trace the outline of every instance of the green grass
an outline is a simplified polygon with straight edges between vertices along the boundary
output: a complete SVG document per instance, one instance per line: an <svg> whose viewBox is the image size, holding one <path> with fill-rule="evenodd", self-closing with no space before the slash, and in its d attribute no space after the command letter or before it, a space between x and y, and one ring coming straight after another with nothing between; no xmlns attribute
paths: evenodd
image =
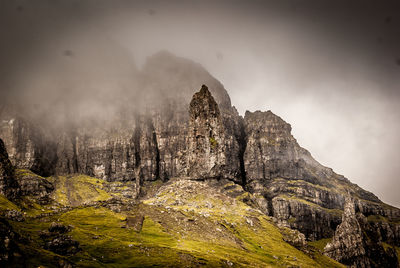
<svg viewBox="0 0 400 268"><path fill-rule="evenodd" d="M142 206L131 212L145 212L150 215L145 217L142 229L139 233L129 228L121 228L125 223L125 215L113 212L104 208L89 208L75 209L62 215L59 220L74 227L71 233L75 239L79 241L84 251L71 258L80 266L87 267L99 266L124 267L144 267L156 264L161 266L188 265L195 263L203 262L208 265L221 265L229 261L242 266L260 267L265 266L275 266L302 265L302 267L318 267L317 263L305 254L286 243L282 239L282 235L266 216L261 216L257 219L257 223L252 227L243 220L237 219L235 227L227 223L225 228L218 224L226 232L242 242L238 244L235 240L219 239L217 234L214 239L203 239L202 230L186 232L184 226L175 225L175 230L163 227L164 222L158 223L159 219L156 214L161 212L150 206ZM175 215L163 215L165 223L172 221ZM208 223L210 227L215 224L214 219ZM332 260L331 267L336 265Z"/></svg>
<svg viewBox="0 0 400 268"><path fill-rule="evenodd" d="M172 266L181 263L183 267L187 260L181 256L189 255L184 251L177 249L177 240L167 233L163 227L149 217L145 217L141 232L139 233L129 228L122 228L125 224L125 215L112 212L104 208L86 208L82 209L76 209L64 214L59 220L65 223L75 226L71 233L75 239L80 242L84 251L80 253L72 258L79 266L86 267L95 267L99 266L116 267L144 267L156 264L160 266Z"/></svg>
<svg viewBox="0 0 400 268"><path fill-rule="evenodd" d="M54 198L59 204L76 206L69 211L38 218L28 217L25 222L11 222L16 230L22 237L31 237L31 242L21 245L34 267L43 266L53 267L58 265L56 259L66 258L43 249L44 242L39 237L39 232L47 230L52 221L72 226L70 235L79 242L82 250L67 259L79 267L191 267L201 265L216 267L228 266L232 263L240 267L285 267L289 266L314 267L342 267L341 265L323 255L317 250L312 249L307 254L285 242L283 238L282 230L275 226L270 218L242 201L252 198L248 192L233 198L224 193L224 188L232 185L232 181L217 188L213 188L205 182L191 181L176 179L164 184L160 182L150 183L146 191L151 193L149 198L136 205L131 205L128 210L118 213L94 203L89 206L81 206L87 201L106 200L113 195L106 192L107 182L86 176L72 176L69 178L60 176L47 179L55 184ZM42 212L51 211L49 206L41 206L28 199L24 199L20 205L23 211L29 211L28 216L37 216ZM144 215L144 221L140 231L126 226L126 217ZM0 196L0 203L5 207L19 207Z"/></svg>
<svg viewBox="0 0 400 268"><path fill-rule="evenodd" d="M280 231L267 216L253 210L247 205L239 200L222 196L217 192L206 188L200 183L195 183L196 194L186 194L187 189L183 188L180 192L180 183L176 181L176 185L161 188L156 198L145 201L145 203L155 205L160 203L187 216L196 219L197 225L206 224L202 232L196 233L197 230L175 230L179 227L172 228L174 233L180 231L183 237L178 247L198 254L207 252L212 249L211 256L220 260L229 260L244 266L287 265L301 265L305 267L318 267L318 264L302 252L284 242ZM323 260L332 266L339 265L326 257L316 253ZM203 218L197 215L207 215L204 222ZM210 234L210 230L217 230L221 230ZM181 201L178 205L176 199ZM248 222L249 218L253 224Z"/></svg>
<svg viewBox="0 0 400 268"><path fill-rule="evenodd" d="M113 197L103 189L103 185L107 182L95 178L83 175L79 175L77 176L68 177L62 176L51 177L47 179L54 184L55 190L52 195L52 198L60 204L63 205L74 206L78 206L87 203L107 200Z"/></svg>
<svg viewBox="0 0 400 268"><path fill-rule="evenodd" d="M211 147L214 148L216 148L218 145L218 143L214 137L210 137L209 139Z"/></svg>
<svg viewBox="0 0 400 268"><path fill-rule="evenodd" d="M30 170L26 169L15 169L15 174L17 177L32 176L37 178L46 179L38 175Z"/></svg>
<svg viewBox="0 0 400 268"><path fill-rule="evenodd" d="M388 219L386 217L379 215L369 215L367 218L368 221L373 222L388 222Z"/></svg>
<svg viewBox="0 0 400 268"><path fill-rule="evenodd" d="M18 210L19 212L20 208L17 205L7 199L4 195L0 194L0 210Z"/></svg>
<svg viewBox="0 0 400 268"><path fill-rule="evenodd" d="M326 238L322 239L314 241L308 242L308 244L318 249L322 252L323 252L326 245L328 243L333 239L331 238Z"/></svg>

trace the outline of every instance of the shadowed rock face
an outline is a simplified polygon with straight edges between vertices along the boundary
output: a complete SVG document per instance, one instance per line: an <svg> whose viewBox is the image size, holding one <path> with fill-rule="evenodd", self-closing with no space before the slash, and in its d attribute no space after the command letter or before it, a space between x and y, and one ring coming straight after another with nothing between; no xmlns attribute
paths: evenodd
<svg viewBox="0 0 400 268"><path fill-rule="evenodd" d="M395 249L390 247L385 249L382 244L382 238L376 230L370 226L364 215L360 213L356 214L354 202L351 198L348 198L344 208L342 222L336 229L332 242L328 243L325 248L325 254L330 257L342 263L352 267L398 267L399 263L396 254Z"/></svg>
<svg viewBox="0 0 400 268"><path fill-rule="evenodd" d="M8 158L8 154L2 139L0 139L0 194L4 195L7 198L11 200L18 198L19 194L20 194L18 182L16 180L14 176L14 168Z"/></svg>
<svg viewBox="0 0 400 268"><path fill-rule="evenodd" d="M41 177L27 170L16 170L15 177L18 183L21 196L29 196L33 200L40 204L47 204L51 202L50 194L55 189L52 183Z"/></svg>
<svg viewBox="0 0 400 268"><path fill-rule="evenodd" d="M217 104L208 89L204 84L200 91L194 94L193 98L190 104L189 112L190 116L189 135L189 153L188 151L189 165L188 176L192 178L197 178L201 179L208 178L226 178L235 179L240 177L239 152L239 144L233 135L225 128L221 114ZM234 157L230 157L233 153Z"/></svg>
<svg viewBox="0 0 400 268"><path fill-rule="evenodd" d="M14 231L12 227L6 219L0 217L0 265L3 267L16 267L15 265L16 263L21 266L25 266L26 264L23 259L21 255L21 251L17 245L17 241L19 241L19 236Z"/></svg>
<svg viewBox="0 0 400 268"><path fill-rule="evenodd" d="M364 220L357 219L361 230L370 230L371 237L379 237L380 241L399 246L400 236L400 210L382 203L375 195L362 189L331 169L320 165L305 148L301 148L291 133L291 126L272 112L246 112L243 119L231 105L228 94L222 85L198 64L172 55L166 52L161 52L149 58L142 71L137 74L141 90L132 96L128 94L119 96L124 100L112 121L99 118L86 118L80 121L68 120L52 128L51 115L40 121L11 107L0 110L0 137L4 139L12 163L18 168L26 168L43 175L80 173L110 181L135 181L137 194L144 182L160 179L165 182L171 178L182 177L193 179L226 179L242 185L251 194L251 201L264 213L273 217L278 225L295 229L303 233L308 241L335 236L346 224L354 227L352 232L357 238L342 246L346 249L354 247L366 239L357 240L359 229L353 220L347 224L347 216L342 216L346 197L352 195L357 208L364 216ZM51 188L38 180L34 183L27 183L27 177L21 180L23 191L33 195L34 188L40 190L39 198L47 196ZM11 170L6 168L2 174L1 189L12 189L13 181L9 179ZM344 263L346 254L342 247L335 256L342 254ZM374 257L366 251L365 260ZM383 258L390 261L391 255L387 254ZM10 160L3 165L11 167ZM200 91L194 92L204 83Z"/></svg>
<svg viewBox="0 0 400 268"><path fill-rule="evenodd" d="M389 206L383 206L382 202L373 194L362 189L349 181L344 177L335 173L329 168L323 166L316 161L307 150L300 147L295 139L291 134L291 126L270 111L264 112L257 111L253 113L246 112L244 119L246 138L247 142L243 160L246 172L246 177L248 190L257 196L256 200L266 213L274 217L279 225L297 229L304 233L309 240L317 240L323 238L332 237L336 228L341 222L341 216L345 201L345 197L349 194L357 198L360 209L368 215L381 215L393 222L397 222L399 218L399 210ZM388 224L391 231L385 231L390 234L397 232L396 224Z"/></svg>
<svg viewBox="0 0 400 268"><path fill-rule="evenodd" d="M65 111L61 109L54 112L55 116L50 114L36 118L16 104L9 105L0 109L0 137L4 139L12 162L16 167L32 170L41 175L81 173L112 181L147 180L164 179L179 176L185 176L187 172L187 158L189 117L188 108L191 99L197 88L203 83L207 83L220 108L230 113L222 121L229 120L230 116L239 117L230 105L230 99L222 84L210 75L202 66L189 60L177 57L165 51L150 57L144 66L142 72L134 74L137 78L139 90L132 89L133 93L116 91L120 93L114 117L105 119L101 117L81 117L72 110ZM66 113L65 118L61 121L59 113ZM85 94L81 98L89 98Z"/></svg>
<svg viewBox="0 0 400 268"><path fill-rule="evenodd" d="M294 138L291 134L291 126L280 118L272 113L271 111L263 112L258 111L253 113L247 111L244 118L247 138L247 149L244 155L244 161L247 172L247 179L250 184L253 181L267 181L275 178L302 179L308 182L316 184L324 184L328 183L320 176L333 172L319 165L311 156L309 152L299 146Z"/></svg>

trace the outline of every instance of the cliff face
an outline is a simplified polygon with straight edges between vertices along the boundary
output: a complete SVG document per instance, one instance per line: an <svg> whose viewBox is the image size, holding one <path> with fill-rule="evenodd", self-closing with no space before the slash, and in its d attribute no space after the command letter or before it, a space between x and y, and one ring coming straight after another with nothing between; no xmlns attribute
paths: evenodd
<svg viewBox="0 0 400 268"><path fill-rule="evenodd" d="M291 126L271 112L258 112L253 113L247 112L244 118L246 130L247 144L244 156L244 162L249 190L259 196L258 200L263 205L265 212L275 217L279 224L301 230L309 239L314 240L332 236L336 227L341 221L341 216L345 201L345 197L349 194L356 197L361 211L369 215L377 214L387 218L395 223L399 218L399 210L389 206L383 206L382 202L374 195L349 182L346 178L333 172L330 168L324 167L314 160L308 151L300 147L291 134ZM396 230L396 226L390 229Z"/></svg>
<svg viewBox="0 0 400 268"><path fill-rule="evenodd" d="M227 179L244 187L251 195L248 201L265 214L272 216L278 225L295 229L303 233L309 241L336 236L349 217L342 216L346 197L352 195L358 211L363 214L371 232L378 234L382 242L399 246L400 236L400 210L384 204L373 194L364 190L330 169L319 164L308 151L301 147L291 134L291 126L272 112L246 112L243 119L231 105L228 94L222 85L198 64L172 55L166 52L161 52L149 58L138 77L141 90L135 95L126 94L120 97L125 99L113 120L106 120L98 117L64 121L56 127L49 127L54 120L51 116L40 120L18 112L15 107L1 110L0 137L4 139L11 161L16 167L29 169L44 176L80 173L111 182L135 182L137 192L146 181L160 180L165 182L174 177L202 180L211 179ZM52 188L38 181L37 189L42 189L40 196L47 197ZM203 83L208 84L195 93L196 88ZM34 189L35 183L25 189ZM361 237L362 242L367 238Z"/></svg>
<svg viewBox="0 0 400 268"><path fill-rule="evenodd" d="M192 178L226 178L241 182L240 181L239 144L235 137L235 129L233 125L224 124L223 117L217 104L206 86L204 84L199 92L195 93L190 104L189 112L190 116L189 135L188 162L188 176Z"/></svg>
<svg viewBox="0 0 400 268"><path fill-rule="evenodd" d="M1 138L0 140L0 194L4 195L7 198L11 200L18 198L20 193L19 188L18 182L16 181L15 176L14 168L9 160L7 151L3 142Z"/></svg>
<svg viewBox="0 0 400 268"><path fill-rule="evenodd" d="M349 198L345 204L342 222L338 227L331 242L326 245L325 250L326 255L342 263L352 267L398 267L399 264L394 247L384 247L382 243L382 236L374 227L369 224L365 216L361 213L356 213L354 201Z"/></svg>
<svg viewBox="0 0 400 268"><path fill-rule="evenodd" d="M60 122L59 115L48 114L44 117L33 117L27 112L22 113L20 106L13 104L1 109L0 135L5 141L12 162L15 166L32 170L41 175L81 173L112 181L117 180L143 180L167 179L178 176L186 176L188 167L187 159L189 119L188 106L196 88L204 82L212 86L211 90L221 110L231 110L229 95L221 84L199 65L191 61L174 56L167 52L161 52L149 58L141 74L136 74L140 89L137 93L121 93L121 104L117 103L120 108L111 119L104 119L100 116L82 118L73 111L60 111L68 114L68 118ZM88 98L84 94L81 98Z"/></svg>

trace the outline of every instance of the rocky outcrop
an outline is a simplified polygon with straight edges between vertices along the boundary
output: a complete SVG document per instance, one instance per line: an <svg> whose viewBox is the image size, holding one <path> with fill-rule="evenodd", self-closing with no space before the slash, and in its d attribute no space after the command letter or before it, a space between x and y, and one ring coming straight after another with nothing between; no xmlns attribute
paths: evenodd
<svg viewBox="0 0 400 268"><path fill-rule="evenodd" d="M162 51L150 57L144 65L142 74L143 78L143 93L146 100L146 108L142 109L149 114L153 123L158 147L159 161L159 175L161 179L165 181L172 177L187 176L188 170L188 156L187 154L189 142L189 125L190 119L189 106L195 92L202 84L206 84L209 90L218 106L223 124L226 120L225 119L231 117L239 118L239 115L234 113L229 96L223 85L206 71L202 66L189 60L179 57L177 57L166 51ZM228 125L229 129L233 125Z"/></svg>
<svg viewBox="0 0 400 268"><path fill-rule="evenodd" d="M221 114L218 106L208 89L204 84L200 91L195 94L190 104L189 112L190 116L189 136L188 167L188 176L195 179L220 178L227 178L231 179L240 177L239 152L239 145L233 135L225 128Z"/></svg>
<svg viewBox="0 0 400 268"><path fill-rule="evenodd" d="M326 255L338 261L351 267L398 267L399 264L396 252L394 248L390 247L386 249L383 247L381 237L377 237L377 231L369 227L365 216L360 213L356 214L354 202L351 198L349 198L344 208L342 222L337 228L331 242L326 245L325 250Z"/></svg>
<svg viewBox="0 0 400 268"><path fill-rule="evenodd" d="M252 194L248 201L253 206L272 217L278 225L298 230L292 244L303 244L303 234L308 241L332 237L341 222L346 196L353 195L357 211L361 212L365 219L358 219L360 227L371 231L371 235L391 245L400 245L400 210L384 204L373 194L362 189L331 169L320 165L305 148L301 148L291 133L291 126L272 112L246 112L243 119L232 105L225 88L200 65L164 51L148 58L141 72L135 73L138 90L120 90L114 99L110 116L105 113L83 116L73 110L58 110L60 114L46 113L44 117L35 117L25 110L11 106L1 110L0 135L5 141L11 161L5 161L3 165L9 167L1 169L0 191L11 198L15 196L17 187L25 196L32 196L41 203L45 204L53 185L28 173L17 177L21 188L16 186L11 165L31 170L43 176L80 173L115 183L129 183L129 190L124 190L124 196L133 199L140 195L141 186L148 181L161 180L165 182L176 177L203 180L208 179L229 180L241 185L244 189ZM83 96L83 104L89 103L98 96ZM111 206L117 211L121 205L119 200ZM199 92L194 92L204 83Z"/></svg>
<svg viewBox="0 0 400 268"><path fill-rule="evenodd" d="M63 255L71 255L75 254L80 251L79 242L72 239L72 237L66 234L71 230L71 226L66 226L62 224L53 222L49 227L47 231L41 231L40 236L46 244L44 248L58 254Z"/></svg>
<svg viewBox="0 0 400 268"><path fill-rule="evenodd" d="M52 183L28 170L17 170L15 173L15 177L18 183L21 196L27 196L33 199L40 204L48 204L51 200L50 195L54 189L54 187Z"/></svg>
<svg viewBox="0 0 400 268"><path fill-rule="evenodd" d="M243 158L248 190L258 196L258 202L263 203L264 211L275 218L279 225L296 229L304 233L309 240L316 240L332 236L336 228L341 221L341 212L344 206L345 197L349 193L356 197L364 211L370 210L371 215L397 215L399 210L385 206L375 195L362 189L342 176L335 173L330 169L319 164L308 151L300 147L297 142L291 134L291 126L270 111L264 112L257 111L253 113L246 112L244 119L246 138L247 143Z"/></svg>
<svg viewBox="0 0 400 268"><path fill-rule="evenodd" d="M139 90L118 92L117 107L112 107L112 115L106 118L99 116L83 116L74 110L63 109L63 103L58 103L54 113L41 113L39 117L34 117L36 107L30 109L11 104L1 110L0 137L4 139L12 162L17 168L29 169L42 176L61 174L81 173L111 181L122 181L139 180L153 180L158 179L167 180L172 177L187 175L188 164L187 159L189 118L188 107L195 90L203 83L207 83L221 111L221 124L225 124L228 130L236 131L236 119L240 117L231 106L230 99L222 84L213 77L200 65L189 60L175 56L170 53L162 51L149 58L145 64L141 73L135 74ZM82 94L81 104L92 103L95 96ZM236 132L232 138L236 139ZM236 158L236 152L232 152Z"/></svg>
<svg viewBox="0 0 400 268"><path fill-rule="evenodd" d="M9 265L14 264L15 266L16 260L14 259L21 259L20 250L18 246L16 241L17 241L19 237L17 233L15 233L12 227L5 218L0 218L0 266L4 267L8 267Z"/></svg>
<svg viewBox="0 0 400 268"><path fill-rule="evenodd" d="M245 130L247 141L246 150L244 154L244 162L247 178L249 184L260 182L261 183L268 182L276 178L280 178L294 180L302 180L313 185L332 186L331 180L349 182L344 177L336 174L330 169L323 166L313 159L310 153L299 145L295 139L291 134L291 126L279 117L274 114L270 111L264 112L257 111L253 113L247 111L244 118ZM380 200L371 194L370 198L376 201Z"/></svg>
<svg viewBox="0 0 400 268"><path fill-rule="evenodd" d="M1 107L4 109L0 109L0 137L4 142L7 149L10 161L17 168L29 169L44 176L48 176L54 173L57 158L56 155L56 144L49 137L51 131L48 129L43 130L40 123L32 121L29 115L19 112L20 107L15 104L10 104L6 107Z"/></svg>
<svg viewBox="0 0 400 268"><path fill-rule="evenodd" d="M367 257L365 246L365 238L362 230L360 225L357 220L355 212L354 204L351 200L345 206L343 215L342 222L338 227L335 232L332 242L328 243L325 248L325 254L330 257L338 261L348 265L353 265L356 267L370 267L371 263Z"/></svg>
<svg viewBox="0 0 400 268"><path fill-rule="evenodd" d="M0 194L4 195L7 199L13 200L19 197L20 194L18 182L15 179L14 168L11 163L8 157L8 154L4 144L2 140L0 138Z"/></svg>
<svg viewBox="0 0 400 268"><path fill-rule="evenodd" d="M20 222L23 222L25 219L22 213L23 212L21 212L17 210L7 210L4 215L4 217L8 220Z"/></svg>
<svg viewBox="0 0 400 268"><path fill-rule="evenodd" d="M296 230L291 229L287 228L281 228L281 231L283 238L284 241L297 248L302 248L306 246L307 245L306 241L305 236L304 234Z"/></svg>
<svg viewBox="0 0 400 268"><path fill-rule="evenodd" d="M336 226L340 223L340 211L326 209L312 203L308 203L301 199L297 199L294 197L287 197L277 196L272 199L271 203L272 209L272 213L278 225L300 230L309 240L317 240L323 238L332 236Z"/></svg>

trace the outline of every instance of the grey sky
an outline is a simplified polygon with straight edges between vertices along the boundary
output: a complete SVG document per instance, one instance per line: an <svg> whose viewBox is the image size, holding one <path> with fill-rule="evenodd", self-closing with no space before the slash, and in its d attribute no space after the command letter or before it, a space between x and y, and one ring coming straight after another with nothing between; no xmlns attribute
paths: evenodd
<svg viewBox="0 0 400 268"><path fill-rule="evenodd" d="M61 52L68 57L81 57L83 53L93 53L86 58L94 59L108 44L113 44L108 50L119 49L119 53L110 53L110 59L117 54L122 58L133 57L140 68L146 57L162 49L168 50L179 56L190 58L200 63L214 76L223 83L241 114L246 110L272 110L292 125L294 135L302 146L309 150L317 160L393 205L400 206L400 188L398 175L400 171L400 105L400 7L394 2L380 1L172 1L12 1L5 0L0 3L0 32L2 37L0 74L11 79L1 81L3 93L17 81L25 80L39 72L53 68L48 59ZM112 66L120 66L130 61L115 60ZM125 74L113 73L118 77L126 77Z"/></svg>

